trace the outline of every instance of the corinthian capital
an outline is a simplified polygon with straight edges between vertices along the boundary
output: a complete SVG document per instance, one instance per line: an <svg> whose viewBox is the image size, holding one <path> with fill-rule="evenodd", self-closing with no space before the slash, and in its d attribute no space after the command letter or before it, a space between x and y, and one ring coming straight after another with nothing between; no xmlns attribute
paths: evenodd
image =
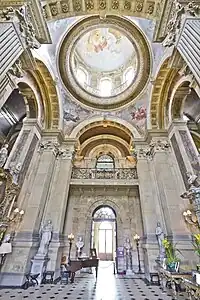
<svg viewBox="0 0 200 300"><path fill-rule="evenodd" d="M65 148L61 146L62 147L57 147L55 148L55 152L54 152L57 159L60 158L66 160L64 159L69 160L73 160L75 155L75 152L74 147L69 147Z"/></svg>
<svg viewBox="0 0 200 300"><path fill-rule="evenodd" d="M49 151L55 151L59 145L58 144L57 142L50 140L48 141L42 141L39 145L39 147L38 152Z"/></svg>

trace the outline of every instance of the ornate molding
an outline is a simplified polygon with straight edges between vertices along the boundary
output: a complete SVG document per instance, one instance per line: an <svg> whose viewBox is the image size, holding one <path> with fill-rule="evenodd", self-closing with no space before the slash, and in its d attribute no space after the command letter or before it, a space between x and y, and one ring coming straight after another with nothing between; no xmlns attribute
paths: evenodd
<svg viewBox="0 0 200 300"><path fill-rule="evenodd" d="M167 152L169 150L170 146L168 140L157 140L155 141L151 141L151 142L148 147L144 148L141 148L137 150L137 158L144 158L149 160L153 160L153 158L156 152Z"/></svg>
<svg viewBox="0 0 200 300"><path fill-rule="evenodd" d="M61 145L57 142L49 140L50 141L44 141L39 144L39 147L38 152L42 153L46 151L47 152L53 152L53 153L56 158L56 159L60 159L58 158L65 160L69 159L72 160L74 159L75 153L74 145L64 146Z"/></svg>
<svg viewBox="0 0 200 300"><path fill-rule="evenodd" d="M55 147L54 153L57 159L60 159L58 158L65 160L74 160L75 152L74 147L64 148L62 146L60 147Z"/></svg>
<svg viewBox="0 0 200 300"><path fill-rule="evenodd" d="M61 77L66 88L74 97L82 103L93 108L104 109L114 109L125 105L135 100L143 91L146 87L148 82L151 71L151 54L150 54L148 42L138 27L127 19L116 16L109 16L103 19L102 19L97 16L90 16L79 21L70 31L66 33L59 51L59 69ZM131 42L135 44L135 48L138 58L137 76L134 83L130 86L121 94L111 97L101 97L93 95L81 88L74 77L71 64L73 54L76 43L82 34L84 34L88 29L97 28L97 26L110 26L120 30Z"/></svg>
<svg viewBox="0 0 200 300"><path fill-rule="evenodd" d="M4 21L8 21L16 23L19 27L19 31L24 39L26 44L27 48L33 49L35 48L37 49L41 46L36 37L35 30L35 29L31 22L30 17L30 15L26 6L25 6L17 9L16 9L12 7L8 7L0 11L0 20Z"/></svg>
<svg viewBox="0 0 200 300"><path fill-rule="evenodd" d="M8 71L11 75L18 78L22 78L23 76L23 69L21 60L19 60L21 59L17 60L14 64Z"/></svg>
<svg viewBox="0 0 200 300"><path fill-rule="evenodd" d="M27 4L28 10L28 14L29 12L31 22L35 29L35 33L37 38L41 44L45 43L46 44L52 43L50 34L45 18L44 12L40 0L29 0Z"/></svg>
<svg viewBox="0 0 200 300"><path fill-rule="evenodd" d="M52 151L56 153L56 149L60 146L59 145L57 142L50 140L48 141L42 141L39 145L39 147L38 152L43 153L45 151Z"/></svg>
<svg viewBox="0 0 200 300"><path fill-rule="evenodd" d="M200 6L195 4L195 2L193 1L189 2L186 6L183 6L179 1L175 0L174 2L173 9L173 13L172 17L168 23L167 26L167 35L163 42L163 46L165 47L169 47L174 45L175 43L181 27L182 19L183 15L186 16L192 16L194 17L199 15L200 10Z"/></svg>
<svg viewBox="0 0 200 300"><path fill-rule="evenodd" d="M74 16L97 15L105 16L108 15L122 15L139 17L151 19L154 19L158 17L160 13L160 8L162 5L162 0L153 0L149 1L143 0L138 0L134 1L130 0L84 0L64 0L56 1L52 0L48 0L44 3L43 7L45 15L48 20L65 18Z"/></svg>

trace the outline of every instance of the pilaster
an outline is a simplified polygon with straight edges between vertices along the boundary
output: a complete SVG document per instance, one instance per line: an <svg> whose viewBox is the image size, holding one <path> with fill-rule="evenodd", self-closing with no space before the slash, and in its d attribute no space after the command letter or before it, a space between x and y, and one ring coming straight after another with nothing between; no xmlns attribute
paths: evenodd
<svg viewBox="0 0 200 300"><path fill-rule="evenodd" d="M56 162L55 150L60 139L60 132L56 131L42 132L42 139L39 145L37 156L37 162L35 171L29 191L25 195L23 200L25 213L24 218L21 224L20 231L16 236L12 254L7 258L1 273L1 285L13 285L19 286L23 284L24 278L24 274L30 270L31 259L36 253L38 246L38 234L44 212L44 210L51 186L52 178ZM19 200L20 202L20 196L23 197L20 193Z"/></svg>
<svg viewBox="0 0 200 300"><path fill-rule="evenodd" d="M52 181L52 186L44 214L44 218L52 220L53 228L53 236L50 245L49 250L49 254L50 260L48 264L48 269L55 272L55 278L60 277L60 264L61 258L63 254L63 245L64 247L63 238L63 231L66 214L67 205L68 201L68 196L71 178L72 170L72 165L75 152L75 149L74 149L76 141L75 139L68 139L63 141L56 151L56 164Z"/></svg>

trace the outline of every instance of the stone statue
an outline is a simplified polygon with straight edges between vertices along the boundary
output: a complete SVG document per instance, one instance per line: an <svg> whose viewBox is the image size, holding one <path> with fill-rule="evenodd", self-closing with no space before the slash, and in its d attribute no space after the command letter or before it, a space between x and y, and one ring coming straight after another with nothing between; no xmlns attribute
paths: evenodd
<svg viewBox="0 0 200 300"><path fill-rule="evenodd" d="M18 182L18 178L22 167L21 163L16 164L18 165L14 165L10 168L10 172L13 177L13 183L17 184Z"/></svg>
<svg viewBox="0 0 200 300"><path fill-rule="evenodd" d="M8 144L6 144L1 148L0 153L0 166L2 169L5 164L8 157Z"/></svg>
<svg viewBox="0 0 200 300"><path fill-rule="evenodd" d="M126 240L124 244L124 250L126 261L126 270L132 270L132 245L129 238L126 238Z"/></svg>
<svg viewBox="0 0 200 300"><path fill-rule="evenodd" d="M165 250L163 245L163 241L165 238L165 236L162 230L160 222L158 222L157 225L155 232L157 239L159 247L159 260L162 261L164 259L165 255Z"/></svg>
<svg viewBox="0 0 200 300"><path fill-rule="evenodd" d="M77 256L80 257L82 253L82 249L84 246L83 238L80 236L78 239L77 243L76 241L77 252Z"/></svg>
<svg viewBox="0 0 200 300"><path fill-rule="evenodd" d="M40 245L38 250L37 255L46 256L48 252L48 248L52 237L52 233L53 229L52 222L51 220L47 220L41 227L40 232L41 239L40 241Z"/></svg>

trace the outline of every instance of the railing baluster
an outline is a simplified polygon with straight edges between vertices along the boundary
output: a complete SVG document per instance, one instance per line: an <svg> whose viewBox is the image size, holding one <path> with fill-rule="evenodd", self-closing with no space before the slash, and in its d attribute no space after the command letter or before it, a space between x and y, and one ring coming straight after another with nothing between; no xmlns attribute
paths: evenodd
<svg viewBox="0 0 200 300"><path fill-rule="evenodd" d="M78 168L74 167L72 173L72 179L118 179L127 180L138 179L137 170L136 168L126 168L106 169L102 169L82 168Z"/></svg>

